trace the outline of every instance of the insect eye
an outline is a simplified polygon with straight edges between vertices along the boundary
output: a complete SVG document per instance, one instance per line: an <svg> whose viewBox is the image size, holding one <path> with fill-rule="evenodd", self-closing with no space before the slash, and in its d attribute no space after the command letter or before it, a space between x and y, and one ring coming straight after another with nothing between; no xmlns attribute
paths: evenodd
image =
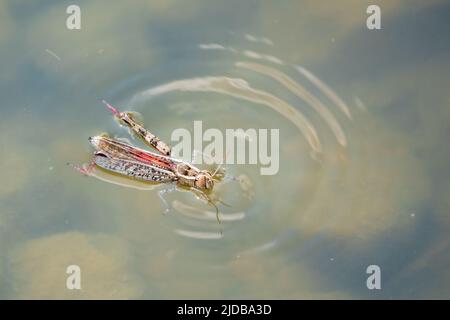
<svg viewBox="0 0 450 320"><path fill-rule="evenodd" d="M205 177L201 175L200 175L198 176L197 176L195 180L195 184L200 188L204 188L206 185Z"/></svg>

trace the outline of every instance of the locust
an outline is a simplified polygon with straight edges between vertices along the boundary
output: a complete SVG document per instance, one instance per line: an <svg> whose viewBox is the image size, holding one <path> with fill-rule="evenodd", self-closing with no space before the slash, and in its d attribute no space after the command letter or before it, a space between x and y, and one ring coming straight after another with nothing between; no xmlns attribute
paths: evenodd
<svg viewBox="0 0 450 320"><path fill-rule="evenodd" d="M134 113L127 111L121 112L103 99L102 102L119 122L131 130L149 146L155 149L158 153L139 148L128 143L105 134L89 137L89 141L95 150L90 164L86 167L68 164L81 173L88 176L96 166L114 173L146 182L161 183L172 183L192 191L204 199L215 208L217 220L220 224L218 207L209 196L214 187L215 183L220 181L223 176L223 170L220 165L212 172L208 170L202 170L187 162L171 157L171 147L137 121Z"/></svg>

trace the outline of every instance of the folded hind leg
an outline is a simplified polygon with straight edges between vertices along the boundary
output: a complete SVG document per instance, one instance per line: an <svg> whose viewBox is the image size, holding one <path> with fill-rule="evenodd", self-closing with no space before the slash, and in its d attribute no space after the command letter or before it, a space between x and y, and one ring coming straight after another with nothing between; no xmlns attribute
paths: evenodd
<svg viewBox="0 0 450 320"><path fill-rule="evenodd" d="M127 126L146 143L150 146L154 148L164 155L170 156L171 152L171 147L162 141L157 136L153 134L148 130L138 121L133 117L133 112L121 112L103 99L102 102L114 115L120 122Z"/></svg>

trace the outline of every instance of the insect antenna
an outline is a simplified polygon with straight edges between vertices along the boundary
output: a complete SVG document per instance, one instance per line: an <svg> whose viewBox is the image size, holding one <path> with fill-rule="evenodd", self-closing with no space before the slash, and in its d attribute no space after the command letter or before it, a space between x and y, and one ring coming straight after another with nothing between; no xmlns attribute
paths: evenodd
<svg viewBox="0 0 450 320"><path fill-rule="evenodd" d="M223 166L225 163L229 154L232 151L230 150L229 150L224 157L223 161L219 165L216 169L212 175L212 178L214 178L214 177L219 171Z"/></svg>
<svg viewBox="0 0 450 320"><path fill-rule="evenodd" d="M212 175L211 177L214 178L214 176L218 173L221 168L223 164L222 162L216 169Z"/></svg>

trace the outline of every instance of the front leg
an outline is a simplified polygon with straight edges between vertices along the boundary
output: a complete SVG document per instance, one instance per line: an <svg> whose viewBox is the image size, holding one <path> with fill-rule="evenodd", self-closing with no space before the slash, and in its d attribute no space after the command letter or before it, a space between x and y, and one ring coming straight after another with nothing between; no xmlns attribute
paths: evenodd
<svg viewBox="0 0 450 320"><path fill-rule="evenodd" d="M190 190L204 198L205 200L215 208L216 212L216 218L218 223L221 224L220 216L219 215L219 211L217 206L211 199L207 194L200 190L196 188L192 187L190 187Z"/></svg>
<svg viewBox="0 0 450 320"><path fill-rule="evenodd" d="M162 190L158 191L158 195L160 199L163 203L165 207L164 214L167 214L170 210L172 208L171 205L170 206L165 198L165 195L174 191L175 189L176 191L176 185L171 185L171 186Z"/></svg>

